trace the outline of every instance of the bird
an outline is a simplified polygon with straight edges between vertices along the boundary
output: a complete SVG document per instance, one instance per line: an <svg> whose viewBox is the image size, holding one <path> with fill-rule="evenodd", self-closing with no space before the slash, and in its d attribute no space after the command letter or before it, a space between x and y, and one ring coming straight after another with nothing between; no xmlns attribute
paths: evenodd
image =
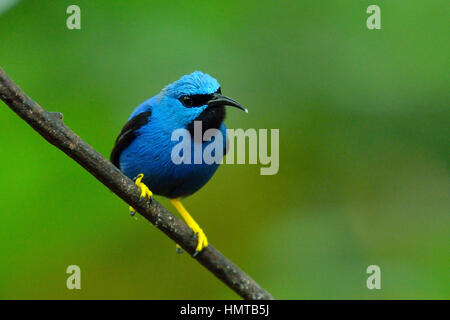
<svg viewBox="0 0 450 320"><path fill-rule="evenodd" d="M158 195L168 198L187 224L192 230L197 241L194 256L208 246L208 240L204 232L182 204L181 199L194 194L210 180L218 168L220 163L195 163L192 152L190 161L182 163L174 163L171 156L173 149L178 142L172 139L172 134L175 130L182 129L189 131L189 138L192 146L201 146L203 151L212 141L194 140L194 122L200 120L203 132L209 129L219 130L223 139L223 155L225 155L227 142L225 119L225 107L229 106L237 108L247 113L247 109L238 102L222 94L221 86L217 80L208 74L200 71L194 71L166 86L156 95L142 103L133 111L117 137L110 158L111 162L136 184L141 190L141 197L152 199L153 195ZM134 215L134 209L130 206L130 213ZM177 252L181 249L177 244Z"/></svg>

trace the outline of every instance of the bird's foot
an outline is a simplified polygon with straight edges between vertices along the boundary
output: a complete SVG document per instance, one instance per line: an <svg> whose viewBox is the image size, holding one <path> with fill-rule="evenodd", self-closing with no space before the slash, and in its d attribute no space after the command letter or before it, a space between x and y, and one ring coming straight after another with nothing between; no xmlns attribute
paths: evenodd
<svg viewBox="0 0 450 320"><path fill-rule="evenodd" d="M182 254L184 251L180 245L176 244L176 251L178 254Z"/></svg>
<svg viewBox="0 0 450 320"><path fill-rule="evenodd" d="M198 239L197 240L197 244L195 252L193 255L194 257L199 253L206 247L208 246L208 241L206 236L204 232L190 215L178 199L172 199L171 201L172 203L183 218L188 226L193 230L194 234L194 238ZM177 252L179 251L177 247Z"/></svg>
<svg viewBox="0 0 450 320"><path fill-rule="evenodd" d="M198 230L197 232L193 230L195 229L193 228L191 228L194 232L194 239L197 239L198 241L195 253L193 254L194 258L199 253L206 247L208 246L208 243L207 238L205 234L201 228L196 229ZM179 255L180 254L184 252L184 248L183 250L182 247L177 244L176 245L176 251Z"/></svg>
<svg viewBox="0 0 450 320"><path fill-rule="evenodd" d="M140 198L146 197L150 199L152 198L153 194L149 189L142 181L142 180L144 176L142 173L138 175L135 181L135 184L141 189L141 193Z"/></svg>
<svg viewBox="0 0 450 320"><path fill-rule="evenodd" d="M141 189L141 193L140 198L146 197L147 198L151 200L153 194L149 189L142 181L142 180L144 176L141 172L141 174L139 174L135 180L135 184ZM136 211L135 210L132 206L129 207L130 215L133 216L134 216Z"/></svg>
<svg viewBox="0 0 450 320"><path fill-rule="evenodd" d="M203 230L196 224L196 226L190 226L191 228L194 232L194 238L197 238L197 245L195 253L193 255L194 257L199 253L206 247L208 246L208 241L206 236Z"/></svg>

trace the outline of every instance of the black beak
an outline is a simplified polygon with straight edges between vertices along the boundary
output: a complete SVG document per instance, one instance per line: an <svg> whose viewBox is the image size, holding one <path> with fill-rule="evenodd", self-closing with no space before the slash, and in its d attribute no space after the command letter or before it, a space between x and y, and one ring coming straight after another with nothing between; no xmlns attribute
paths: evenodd
<svg viewBox="0 0 450 320"><path fill-rule="evenodd" d="M230 98L223 96L222 95L218 93L214 93L211 98L208 102L208 107L225 106L232 106L237 108L247 113L248 113L248 110L239 103L236 101Z"/></svg>

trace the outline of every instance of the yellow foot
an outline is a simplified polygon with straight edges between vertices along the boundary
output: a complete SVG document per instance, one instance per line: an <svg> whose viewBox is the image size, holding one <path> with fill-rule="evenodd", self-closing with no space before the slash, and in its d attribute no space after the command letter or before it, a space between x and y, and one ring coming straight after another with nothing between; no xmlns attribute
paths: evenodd
<svg viewBox="0 0 450 320"><path fill-rule="evenodd" d="M179 254L183 253L184 251L181 246L180 247L177 243L176 245L176 252Z"/></svg>
<svg viewBox="0 0 450 320"><path fill-rule="evenodd" d="M197 225L197 229L196 227L195 229L191 227L193 229L195 236L198 240L196 251L193 256L195 256L194 257L206 247L208 246L208 241L206 236L203 230Z"/></svg>
<svg viewBox="0 0 450 320"><path fill-rule="evenodd" d="M149 189L143 182L142 184L142 180L144 176L142 173L138 175L135 181L135 184L141 189L141 193L140 198L146 197L150 199L152 199L152 196L153 194ZM135 210L134 208L130 206L129 209L131 215L134 216L136 211Z"/></svg>
<svg viewBox="0 0 450 320"><path fill-rule="evenodd" d="M208 246L208 241L206 236L204 232L190 215L178 199L172 199L171 201L174 206L183 218L189 227L193 230L194 234L198 241L197 244L196 251L194 254L194 257L206 247Z"/></svg>

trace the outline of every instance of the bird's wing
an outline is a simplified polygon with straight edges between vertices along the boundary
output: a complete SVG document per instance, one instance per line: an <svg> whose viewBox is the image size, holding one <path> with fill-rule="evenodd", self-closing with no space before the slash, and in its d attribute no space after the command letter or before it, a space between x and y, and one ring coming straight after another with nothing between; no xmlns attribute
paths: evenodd
<svg viewBox="0 0 450 320"><path fill-rule="evenodd" d="M125 124L116 140L114 147L111 153L110 160L116 167L120 169L119 161L121 152L134 140L137 135L137 130L149 122L151 114L151 110L148 110L137 115L131 119Z"/></svg>

